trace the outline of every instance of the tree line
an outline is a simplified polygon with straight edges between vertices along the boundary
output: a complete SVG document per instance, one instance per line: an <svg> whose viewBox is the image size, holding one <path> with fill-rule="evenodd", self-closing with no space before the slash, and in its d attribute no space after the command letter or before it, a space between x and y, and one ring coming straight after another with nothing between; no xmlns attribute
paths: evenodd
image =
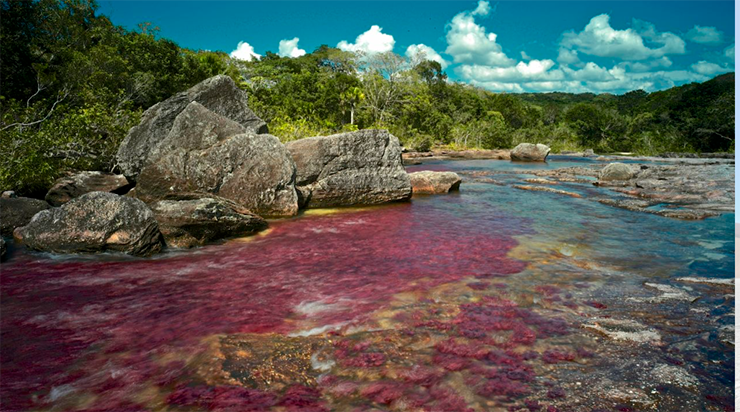
<svg viewBox="0 0 740 412"><path fill-rule="evenodd" d="M593 149L598 152L633 152L637 153L734 151L734 72L700 84L694 83L651 94L640 90L621 95L548 93L518 95L492 92L450 80L440 64L422 55L403 57L391 52L369 55L342 51L325 45L299 58L282 57L269 52L258 61L236 61L223 52L191 51L159 36L157 27L146 22L134 31L112 24L106 16L99 14L94 0L1 0L0 14L0 189L40 195L59 176L70 170L115 170L114 155L118 145L146 108L215 74L226 74L248 93L252 109L269 124L270 132L285 141L364 128L387 128L412 150L427 150L438 145L454 149L483 148L509 148L521 142L546 143L555 151Z"/></svg>

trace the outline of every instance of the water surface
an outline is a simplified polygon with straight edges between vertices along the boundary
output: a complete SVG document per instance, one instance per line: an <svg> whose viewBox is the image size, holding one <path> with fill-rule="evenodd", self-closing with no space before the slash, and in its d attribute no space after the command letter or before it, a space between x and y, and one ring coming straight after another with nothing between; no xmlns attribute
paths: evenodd
<svg viewBox="0 0 740 412"><path fill-rule="evenodd" d="M3 410L475 410L622 410L732 410L734 296L731 287L684 282L681 278L732 278L734 261L733 213L700 221L683 221L613 208L587 199L599 189L587 184L562 184L558 188L586 195L585 199L516 189L468 178L456 194L413 198L412 202L371 208L311 211L295 219L273 221L267 233L188 251L173 251L148 259L111 255L59 257L12 248L0 280L2 306L0 351L2 372L0 395ZM590 161L555 158L547 164L520 164L501 161L430 161L409 170L504 171L571 166Z"/></svg>

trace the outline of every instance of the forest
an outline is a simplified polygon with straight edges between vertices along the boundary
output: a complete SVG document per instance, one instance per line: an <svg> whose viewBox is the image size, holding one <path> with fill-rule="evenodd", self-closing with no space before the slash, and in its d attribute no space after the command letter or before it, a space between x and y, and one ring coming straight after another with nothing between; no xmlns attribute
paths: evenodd
<svg viewBox="0 0 740 412"><path fill-rule="evenodd" d="M0 11L0 189L31 195L44 192L52 181L70 170L115 170L114 154L121 141L148 107L213 75L226 74L248 93L252 109L268 123L270 132L284 141L367 128L388 128L410 150L425 151L437 146L451 149L510 148L521 142L545 143L555 152L592 149L598 153L624 152L651 155L667 152L734 152L734 73L725 74L703 83L694 83L652 93L636 90L623 95L550 93L522 94L497 93L450 80L439 64L420 55L409 58L392 53L363 55L323 46L301 57L289 58L268 52L259 60L249 62L232 59L226 53L186 49L163 37L154 23L141 23L136 31L113 25L92 0L50 0L24 1L2 0Z"/></svg>

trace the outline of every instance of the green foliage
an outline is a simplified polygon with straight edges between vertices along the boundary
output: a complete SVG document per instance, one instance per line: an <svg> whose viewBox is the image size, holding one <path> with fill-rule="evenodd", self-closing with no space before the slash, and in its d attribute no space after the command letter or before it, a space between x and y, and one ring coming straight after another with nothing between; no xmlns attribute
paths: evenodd
<svg viewBox="0 0 740 412"><path fill-rule="evenodd" d="M55 178L70 170L111 170L115 151L129 128L137 123L142 110L213 75L226 74L237 80L241 78L238 70L225 53L195 52L179 48L174 42L157 37L158 29L147 23L141 24L138 31L127 31L111 24L107 17L96 15L97 5L93 0L51 0L23 1L3 0L0 4L0 55L2 87L0 91L0 190L12 189L23 194L41 194Z"/></svg>
<svg viewBox="0 0 740 412"><path fill-rule="evenodd" d="M0 189L40 195L54 179L68 171L78 169L107 170L114 168L114 152L130 127L136 124L143 110L213 75L226 74L248 93L251 108L269 124L270 131L284 141L367 128L388 128L408 148L425 151L439 144L455 148L509 148L521 142L546 143L555 151L593 149L598 152L629 151L647 155L661 152L734 151L734 72L700 84L690 84L654 93L637 90L619 96L608 94L529 93L516 95L490 92L465 84L449 81L440 64L421 55L405 58L391 52L371 55L356 54L324 46L305 56L286 59L268 51L261 60L246 62L233 60L223 52L190 51L158 36L158 28L147 22L133 32L113 25L105 16L98 15L94 0L0 0L0 85Z"/></svg>

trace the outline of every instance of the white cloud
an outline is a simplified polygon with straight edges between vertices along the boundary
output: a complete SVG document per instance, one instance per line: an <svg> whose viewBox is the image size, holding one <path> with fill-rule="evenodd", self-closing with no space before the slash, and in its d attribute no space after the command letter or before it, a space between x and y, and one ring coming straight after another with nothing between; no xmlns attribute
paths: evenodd
<svg viewBox="0 0 740 412"><path fill-rule="evenodd" d="M734 62L735 58L735 45L734 43L726 48L725 48L724 52L724 56L730 59Z"/></svg>
<svg viewBox="0 0 740 412"><path fill-rule="evenodd" d="M254 59L259 60L261 57L261 55L255 53L253 48L250 44L246 42L240 41L237 46L237 48L230 53L230 57L241 60L250 61Z"/></svg>
<svg viewBox="0 0 740 412"><path fill-rule="evenodd" d="M709 76L713 76L722 73L732 71L731 68L702 60L690 66L693 71L697 73Z"/></svg>
<svg viewBox="0 0 740 412"><path fill-rule="evenodd" d="M395 41L392 35L382 33L382 28L377 25L373 25L369 30L361 34L356 38L355 43L350 43L346 41L340 41L337 45L338 48L345 51L360 52L371 54L387 52L392 51L395 44Z"/></svg>
<svg viewBox="0 0 740 412"><path fill-rule="evenodd" d="M561 47L559 50L559 54L557 59L558 63L565 66L570 65L574 65L578 66L582 64L575 50L569 50Z"/></svg>
<svg viewBox="0 0 740 412"><path fill-rule="evenodd" d="M723 33L714 27L708 26L701 26L695 25L692 29L687 32L686 37L689 41L702 44L718 44L722 42L723 38Z"/></svg>
<svg viewBox="0 0 740 412"><path fill-rule="evenodd" d="M444 69L450 64L443 57L432 48L423 44L411 44L406 50L405 54L408 58L421 60L422 58L428 60L435 61L439 63L442 69Z"/></svg>
<svg viewBox="0 0 740 412"><path fill-rule="evenodd" d="M448 46L445 52L453 57L454 63L465 63L495 66L513 66L516 62L505 55L500 45L496 43L497 34L493 33L487 33L485 28L475 23L474 16L485 16L491 11L487 1L479 1L477 8L473 12L465 11L457 14L447 26L447 33L446 38Z"/></svg>
<svg viewBox="0 0 740 412"><path fill-rule="evenodd" d="M520 54L523 60L527 60L528 61L533 59L524 51L521 51Z"/></svg>
<svg viewBox="0 0 740 412"><path fill-rule="evenodd" d="M490 12L490 3L487 1L483 0L479 0L478 4L476 8L471 14L474 16L487 16Z"/></svg>
<svg viewBox="0 0 740 412"><path fill-rule="evenodd" d="M289 40L288 39L284 39L279 42L279 50L278 55L282 57L287 57L294 58L302 56L306 54L306 50L298 48L299 37L294 38Z"/></svg>
<svg viewBox="0 0 740 412"><path fill-rule="evenodd" d="M508 67L493 67L481 65L462 65L456 68L456 72L463 78L470 81L501 84L506 83L515 83L531 81L551 81L564 79L563 72L559 70L550 70L556 62L549 60L532 60L527 63L523 62L519 62L516 66Z"/></svg>
<svg viewBox="0 0 740 412"><path fill-rule="evenodd" d="M633 21L634 29L616 30L610 26L608 14L602 14L592 18L583 31L576 33L572 31L564 33L560 43L563 48L594 56L616 58L629 61L659 58L667 54L683 54L685 50L685 43L677 36L671 32L658 33L652 24L637 20ZM650 43L661 46L656 48L650 48L645 45L645 40Z"/></svg>
<svg viewBox="0 0 740 412"><path fill-rule="evenodd" d="M595 82L613 81L615 77L611 75L608 70L592 62L588 62L581 70L574 70L567 68L563 68L564 73L567 74L568 78L576 81Z"/></svg>

